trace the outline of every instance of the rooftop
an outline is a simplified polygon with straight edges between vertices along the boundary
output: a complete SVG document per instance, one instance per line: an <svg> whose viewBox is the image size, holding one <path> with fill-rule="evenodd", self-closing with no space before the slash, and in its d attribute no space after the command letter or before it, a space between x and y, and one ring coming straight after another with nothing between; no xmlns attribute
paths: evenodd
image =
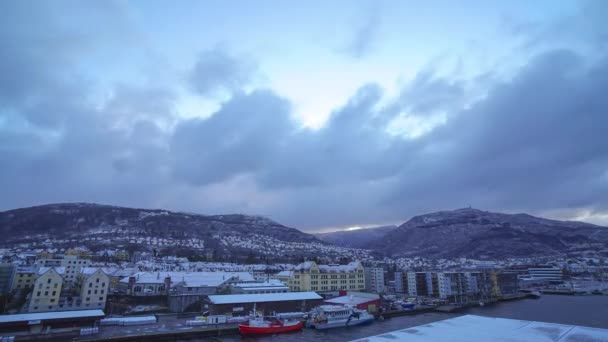
<svg viewBox="0 0 608 342"><path fill-rule="evenodd" d="M463 342L478 341L532 342L554 341L558 342L575 341L608 341L608 329L603 329L532 321L466 315L444 320L424 325L404 329L356 340L358 342L375 342L398 341L411 342L422 341L426 342L443 341Z"/></svg>
<svg viewBox="0 0 608 342"><path fill-rule="evenodd" d="M343 296L330 299L323 301L326 303L334 304L347 305L352 305L354 306L372 301L377 300L377 298L361 297L350 295L346 295L348 296Z"/></svg>
<svg viewBox="0 0 608 342"><path fill-rule="evenodd" d="M166 277L170 277L173 285L179 284L188 287L219 286L234 278L238 278L238 281L255 281L254 277L249 272L226 272L218 271L216 272L139 272L132 275L136 278L136 283L145 284L160 284L164 283ZM128 283L129 277L125 277L119 281L123 283Z"/></svg>
<svg viewBox="0 0 608 342"><path fill-rule="evenodd" d="M212 295L208 297L212 304L226 304L249 303L275 302L280 301L309 300L321 299L323 298L314 292L289 292L285 293L257 294L246 294L224 295Z"/></svg>
<svg viewBox="0 0 608 342"><path fill-rule="evenodd" d="M101 310L79 310L75 311L66 311L54 312L34 313L22 314L4 315L0 315L0 324L5 323L13 323L27 321L45 320L54 319L72 319L79 318L102 317L106 314Z"/></svg>

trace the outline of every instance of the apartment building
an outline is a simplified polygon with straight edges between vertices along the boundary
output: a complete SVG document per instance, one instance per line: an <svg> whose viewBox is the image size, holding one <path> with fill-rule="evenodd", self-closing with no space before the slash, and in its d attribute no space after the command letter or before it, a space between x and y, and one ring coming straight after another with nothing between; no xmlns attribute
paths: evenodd
<svg viewBox="0 0 608 342"><path fill-rule="evenodd" d="M63 284L63 277L65 270L61 267L40 267L37 272L27 311L32 312L39 312L54 311L59 308L59 301Z"/></svg>
<svg viewBox="0 0 608 342"><path fill-rule="evenodd" d="M37 259L35 265L39 267L63 267L65 270L64 278L68 286L73 286L76 282L81 268L90 266L90 260L82 257L78 255L66 255L62 257L47 258L43 258Z"/></svg>
<svg viewBox="0 0 608 342"><path fill-rule="evenodd" d="M80 307L83 309L104 309L110 284L110 279L109 275L105 273L103 269L87 267L80 270L82 271L78 274L77 283L77 287L80 291Z"/></svg>
<svg viewBox="0 0 608 342"><path fill-rule="evenodd" d="M384 274L384 269L377 267L365 267L365 282L367 291L373 293L382 293L385 291Z"/></svg>

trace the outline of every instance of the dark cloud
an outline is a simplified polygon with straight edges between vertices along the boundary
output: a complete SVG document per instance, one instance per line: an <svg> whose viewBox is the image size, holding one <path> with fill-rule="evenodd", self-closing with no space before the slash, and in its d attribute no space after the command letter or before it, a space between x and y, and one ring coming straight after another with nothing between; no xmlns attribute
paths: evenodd
<svg viewBox="0 0 608 342"><path fill-rule="evenodd" d="M256 91L250 94L237 94L224 104L220 110L207 119L193 119L182 122L176 128L171 141L171 156L174 161L174 172L176 177L196 185L202 185L224 181L242 173L256 173L266 166L277 155L277 151L285 138L294 128L289 116L289 102L268 91Z"/></svg>
<svg viewBox="0 0 608 342"><path fill-rule="evenodd" d="M248 85L255 75L257 67L254 62L249 59L236 57L227 53L224 49L217 48L212 50L208 50L201 52L195 65L190 75L189 81L193 89L202 96L212 96L222 92L232 92L237 91Z"/></svg>

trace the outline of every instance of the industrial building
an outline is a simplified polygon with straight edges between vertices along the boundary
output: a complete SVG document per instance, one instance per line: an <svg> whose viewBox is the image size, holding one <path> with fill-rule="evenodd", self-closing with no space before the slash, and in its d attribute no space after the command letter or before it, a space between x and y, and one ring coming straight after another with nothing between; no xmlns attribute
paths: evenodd
<svg viewBox="0 0 608 342"><path fill-rule="evenodd" d="M322 304L322 297L314 292L289 292L285 293L261 294L244 294L222 295L210 295L206 301L206 305L210 313L216 315L246 316L255 307L257 311L261 311L267 314L274 312L308 312L314 307Z"/></svg>

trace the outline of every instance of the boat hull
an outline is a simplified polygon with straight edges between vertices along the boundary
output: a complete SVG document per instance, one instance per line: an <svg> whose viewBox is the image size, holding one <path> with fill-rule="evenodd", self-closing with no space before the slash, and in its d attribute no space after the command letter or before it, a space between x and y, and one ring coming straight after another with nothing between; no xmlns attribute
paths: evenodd
<svg viewBox="0 0 608 342"><path fill-rule="evenodd" d="M293 324L287 325L277 326L261 327L251 326L244 324L239 324L239 330L241 334L246 335L262 335L283 333L296 331L301 330L304 326L302 322L298 322Z"/></svg>
<svg viewBox="0 0 608 342"><path fill-rule="evenodd" d="M332 322L330 323L312 322L308 324L309 327L314 328L320 330L335 328L341 328L364 324L372 322L374 319L374 317L368 317L370 318L358 319L351 319L349 322L343 321Z"/></svg>

